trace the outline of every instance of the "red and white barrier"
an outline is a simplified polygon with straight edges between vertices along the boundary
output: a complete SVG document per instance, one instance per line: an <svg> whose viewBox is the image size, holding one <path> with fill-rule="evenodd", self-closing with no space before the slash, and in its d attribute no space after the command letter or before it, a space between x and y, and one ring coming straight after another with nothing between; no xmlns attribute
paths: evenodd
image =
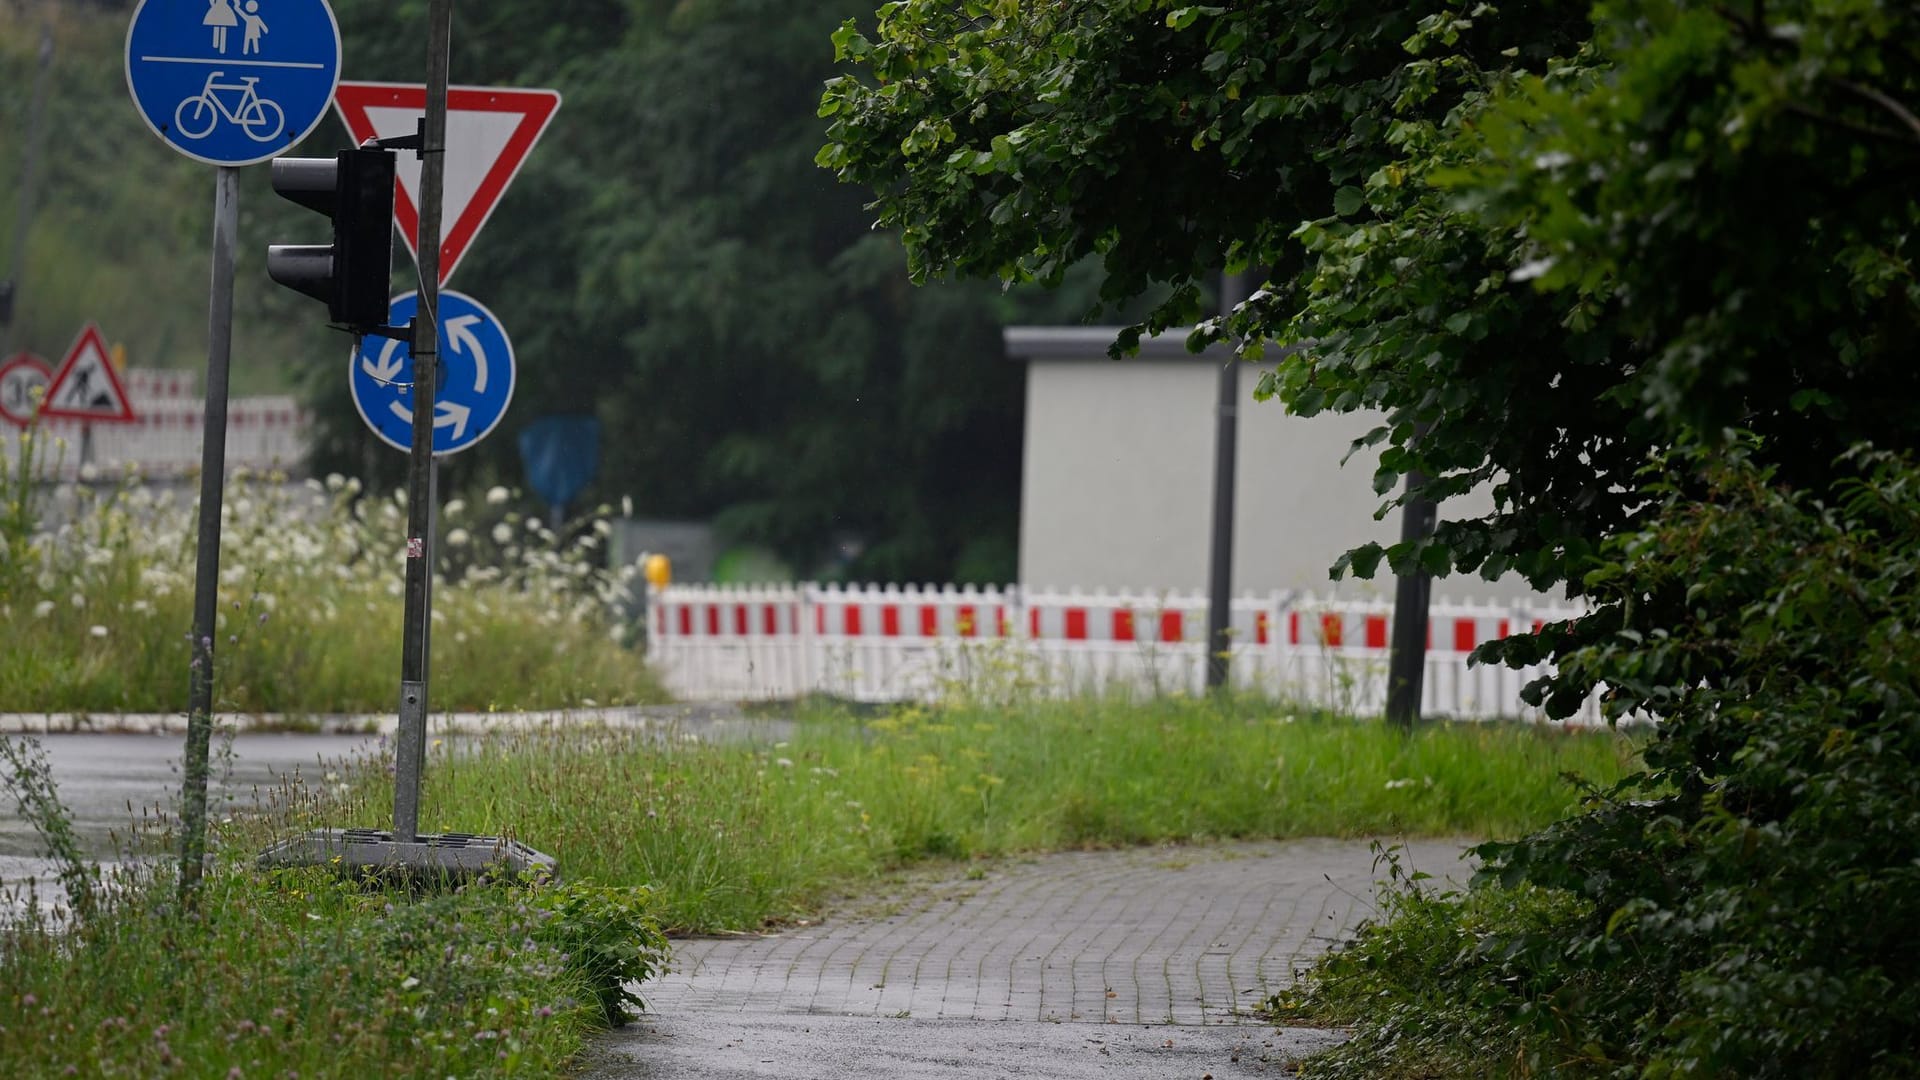
<svg viewBox="0 0 1920 1080"><path fill-rule="evenodd" d="M1153 694L1203 692L1206 663L1206 598L1198 593L1118 594L939 586L808 586L674 586L654 593L649 608L649 656L673 693L688 700L782 699L820 691L862 701L928 700L950 690L1013 690L1057 694L1125 689ZM1237 598L1232 606L1232 677L1239 689L1363 715L1383 709L1391 628L1390 602L1330 600L1279 593ZM1463 718L1528 714L1519 689L1544 671L1468 666L1467 655L1480 643L1580 615L1574 608L1458 603L1442 599L1431 605L1422 712ZM1578 719L1599 722L1596 705Z"/></svg>

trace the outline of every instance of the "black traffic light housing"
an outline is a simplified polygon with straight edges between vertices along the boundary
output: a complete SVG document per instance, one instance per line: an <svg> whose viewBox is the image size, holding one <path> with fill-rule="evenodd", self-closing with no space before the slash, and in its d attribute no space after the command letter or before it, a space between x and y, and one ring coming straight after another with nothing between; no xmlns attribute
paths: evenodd
<svg viewBox="0 0 1920 1080"><path fill-rule="evenodd" d="M340 150L333 159L279 158L271 163L271 181L276 194L330 217L334 231L329 245L269 245L266 267L272 280L327 303L330 320L360 334L385 326L389 315L395 169L393 152L385 149Z"/></svg>

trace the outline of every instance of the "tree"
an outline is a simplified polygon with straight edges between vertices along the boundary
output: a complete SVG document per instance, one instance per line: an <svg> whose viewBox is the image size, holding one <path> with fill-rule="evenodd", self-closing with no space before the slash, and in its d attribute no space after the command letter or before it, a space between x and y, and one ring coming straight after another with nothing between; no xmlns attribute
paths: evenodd
<svg viewBox="0 0 1920 1080"><path fill-rule="evenodd" d="M1635 525L1648 508L1632 480L1649 453L1685 431L1737 423L1816 453L1787 466L1790 478L1815 475L1853 440L1904 438L1915 395L1914 371L1892 362L1908 316L1876 301L1904 272L1897 250L1860 244L1858 232L1899 213L1892 164L1911 151L1873 99L1900 87L1847 86L1854 45L1885 38L1880 14L1825 15L1831 37L1793 37L1690 2L1600 5L1594 18L1621 29L1588 41L1587 13L1570 4L1431 1L1409 5L1276 0L1226 7L1148 0L1087 0L1045 5L908 1L885 6L871 31L843 24L837 53L856 70L831 82L820 109L832 122L820 163L877 192L881 222L900 228L916 278L970 273L1044 282L1085 254L1105 260L1109 300L1166 281L1172 296L1116 343L1199 319L1198 282L1221 264L1272 267L1271 281L1229 320L1200 320L1194 344L1232 334L1253 357L1270 341L1313 341L1262 385L1295 413L1380 409L1386 421L1362 442L1380 448L1375 490L1393 492L1413 472L1428 479L1388 503L1421 494L1441 499L1491 481L1497 508L1479 520L1445 522L1432 542L1357 549L1342 563L1366 577L1385 555L1397 570L1520 572L1539 588L1562 583L1577 596L1599 540ZM1691 54L1614 84L1617 55L1650 33ZM1906 59L1888 54L1866 67L1904 71ZM1860 264L1851 284L1828 270Z"/></svg>
<svg viewBox="0 0 1920 1080"><path fill-rule="evenodd" d="M891 234L873 231L858 195L810 167L821 129L811 104L832 62L822 39L857 4L842 0L776 3L771 0L602 0L553 18L550 5L520 3L460 9L453 66L459 82L547 84L563 90L565 105L455 283L491 305L511 329L524 368L509 423L461 467L497 478L518 477L512 428L547 411L594 411L604 423L601 493L631 493L640 514L713 519L727 539L764 543L810 573L844 540L864 548L845 573L898 580L1012 577L1019 469L1020 370L998 360L1000 299L980 285L919 292L903 288L901 246ZM419 16L389 4L345 0L340 13L366 78L414 79L420 63L402 30ZM349 409L334 410L344 462L357 466L358 422Z"/></svg>
<svg viewBox="0 0 1920 1080"><path fill-rule="evenodd" d="M941 5L909 0L884 7L873 30L842 26L839 53L871 74L833 82L821 108L834 122L821 162L876 190L883 221L903 229L914 270L1048 279L1063 259L1099 254L1119 291L1162 279L1175 291L1134 333L1195 319L1193 282L1220 262L1273 267L1270 283L1229 319L1201 321L1194 342L1234 335L1249 356L1273 340L1305 343L1262 387L1296 413L1380 409L1378 491L1418 472L1437 498L1491 481L1496 508L1422 542L1350 552L1345 566L1517 571L1590 600L1584 618L1481 647L1478 659L1559 665L1528 692L1557 716L1600 691L1610 715L1658 717L1644 773L1589 797L1587 809L1530 838L1480 849L1487 866L1467 904L1407 901L1343 969L1380 1026L1353 1042L1333 1075L1431 1074L1430 1039L1475 1048L1463 1068L1600 1076L1911 1076L1920 1063L1911 1014L1920 958L1906 934L1920 849L1920 707L1913 692L1913 553L1920 370L1912 363L1920 298L1910 253L1920 205L1907 182L1920 155L1920 11L1882 2L1603 0L1586 9L1545 3L1360 5L1274 0L1224 7L1137 0Z"/></svg>

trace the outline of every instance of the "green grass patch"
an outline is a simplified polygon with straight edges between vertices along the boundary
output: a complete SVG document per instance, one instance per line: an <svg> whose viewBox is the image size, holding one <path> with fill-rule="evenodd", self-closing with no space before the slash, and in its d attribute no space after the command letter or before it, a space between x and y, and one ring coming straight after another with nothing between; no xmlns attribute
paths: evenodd
<svg viewBox="0 0 1920 1080"><path fill-rule="evenodd" d="M906 708L865 720L835 709L808 708L785 740L772 746L706 745L682 735L597 729L510 734L431 759L423 795L423 829L516 835L560 859L564 872L596 881L653 885L669 927L693 932L748 929L810 914L824 898L849 885L922 860L987 858L1020 852L1257 837L1408 835L1506 837L1544 825L1575 809L1578 794L1563 773L1606 784L1633 763L1634 744L1611 732L1575 732L1513 724L1434 725L1405 737L1382 725L1298 714L1266 705L1173 699L1147 702L1077 701ZM352 823L377 826L378 812Z"/></svg>
<svg viewBox="0 0 1920 1080"><path fill-rule="evenodd" d="M260 873L250 861L268 837L301 831L354 808L356 775L384 770L383 762L364 760L347 766L346 779L311 788L292 778L271 794L265 816L225 822L216 829L216 857L191 906L180 903L173 858L131 859L107 873L69 862L62 904L48 910L28 891L7 896L19 920L0 929L0 1077L555 1076L579 1052L587 1031L623 1018L633 999L623 986L660 969L667 950L649 890L576 881L475 884L447 893L347 883L327 867ZM61 818L30 752L9 756L12 786L41 830ZM164 815L135 841L138 852L164 853L176 845Z"/></svg>

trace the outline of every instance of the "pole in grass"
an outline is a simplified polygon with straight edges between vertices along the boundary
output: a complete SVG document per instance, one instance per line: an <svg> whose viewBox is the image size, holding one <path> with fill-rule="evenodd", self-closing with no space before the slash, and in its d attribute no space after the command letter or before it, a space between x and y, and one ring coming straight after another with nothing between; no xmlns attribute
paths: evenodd
<svg viewBox="0 0 1920 1080"><path fill-rule="evenodd" d="M237 223L238 168L271 160L308 135L328 111L339 76L341 50L337 24L326 0L285 0L276 8L271 39L229 42L223 26L210 34L204 21L179 4L140 0L130 19L123 67L133 104L151 132L182 155L215 167L206 411L203 429L201 492L183 796L182 899L190 899L200 882L206 842L207 767L217 634L219 548L233 302L232 293ZM231 46L249 54L244 62Z"/></svg>
<svg viewBox="0 0 1920 1080"><path fill-rule="evenodd" d="M352 874L400 877L429 885L496 873L551 875L558 868L554 859L514 840L455 833L424 835L419 831L420 793L430 701L432 566L436 526L437 492L436 427L443 426L437 401L441 383L441 256L451 18L451 0L432 0L429 7L428 77L425 112L414 146L421 157L421 204L419 208L417 262L420 280L411 332L406 338L412 363L408 496L401 676L397 717L393 827L390 831L367 829L321 830L273 846L259 856L261 866L328 865ZM463 339L469 350L484 348L470 324ZM499 356L511 367L503 335ZM374 140L385 147L403 144L397 140ZM467 305L472 300L451 294Z"/></svg>
<svg viewBox="0 0 1920 1080"><path fill-rule="evenodd" d="M1209 573L1206 685L1209 691L1222 691L1228 684L1231 655L1231 600L1239 380L1237 357L1229 354L1218 375L1216 410L1216 437ZM1220 308L1223 319L1231 317L1236 307L1248 296L1247 274L1222 274Z"/></svg>

